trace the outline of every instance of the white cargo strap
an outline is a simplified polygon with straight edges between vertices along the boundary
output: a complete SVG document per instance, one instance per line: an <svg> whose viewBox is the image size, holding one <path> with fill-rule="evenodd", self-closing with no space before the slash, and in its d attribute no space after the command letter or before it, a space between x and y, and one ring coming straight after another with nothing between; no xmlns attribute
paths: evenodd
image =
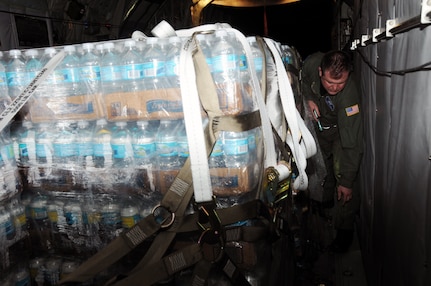
<svg viewBox="0 0 431 286"><path fill-rule="evenodd" d="M192 53L195 48L195 42L192 40L187 40L183 46L180 56L180 81L184 118L188 142L189 152L194 190L194 198L197 203L211 201L213 198L206 146L204 135L200 101L196 85L196 76L194 68Z"/></svg>
<svg viewBox="0 0 431 286"><path fill-rule="evenodd" d="M274 138L272 132L272 128L271 124L262 93L257 76L256 69L252 55L251 48L249 43L246 38L242 33L235 29L226 29L235 33L236 37L241 43L244 49L247 60L248 68L251 79L252 85L252 89L255 93L255 97L259 110L261 117L262 131L264 143L264 168L271 167L269 166L276 167L277 165L277 155L275 149L275 145Z"/></svg>
<svg viewBox="0 0 431 286"><path fill-rule="evenodd" d="M265 38L265 42L273 55L276 65L278 82L282 106L288 125L289 131L286 137L286 142L289 146L292 152L299 173L293 184L294 189L301 190L306 190L308 186L308 177L305 171L307 164L306 159L316 154L317 150L316 144L312 135L306 126L296 107L293 93L287 73L278 51L272 40Z"/></svg>
<svg viewBox="0 0 431 286"><path fill-rule="evenodd" d="M57 66L61 62L64 57L64 51L60 51L51 59L48 62L41 70L26 88L22 91L20 95L15 98L12 102L0 115L0 130L1 132L14 117L30 98L36 89Z"/></svg>

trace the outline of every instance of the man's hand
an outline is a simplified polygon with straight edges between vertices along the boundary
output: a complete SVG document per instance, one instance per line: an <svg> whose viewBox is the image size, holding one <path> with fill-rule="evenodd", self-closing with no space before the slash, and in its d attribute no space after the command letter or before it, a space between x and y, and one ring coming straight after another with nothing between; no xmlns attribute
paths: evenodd
<svg viewBox="0 0 431 286"><path fill-rule="evenodd" d="M319 109L317 105L314 101L310 100L307 101L310 112L311 112L312 116L316 122L318 119L319 116L320 118L320 113ZM315 110L315 114L314 112ZM316 116L317 114L317 118Z"/></svg>
<svg viewBox="0 0 431 286"><path fill-rule="evenodd" d="M343 205L347 202L351 200L353 195L353 190L350 188L345 187L341 185L340 184L337 188L337 198L338 200L342 200Z"/></svg>

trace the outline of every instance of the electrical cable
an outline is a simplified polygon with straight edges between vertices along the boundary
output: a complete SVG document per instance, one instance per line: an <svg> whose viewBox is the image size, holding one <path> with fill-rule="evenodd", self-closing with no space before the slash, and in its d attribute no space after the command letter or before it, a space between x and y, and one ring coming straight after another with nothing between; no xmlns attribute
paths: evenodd
<svg viewBox="0 0 431 286"><path fill-rule="evenodd" d="M415 67L401 70L387 71L383 71L374 66L369 62L361 51L357 50L362 59L370 68L372 70L377 74L383 76L390 77L393 75L405 75L409 73L424 71L428 71L431 70L431 61Z"/></svg>

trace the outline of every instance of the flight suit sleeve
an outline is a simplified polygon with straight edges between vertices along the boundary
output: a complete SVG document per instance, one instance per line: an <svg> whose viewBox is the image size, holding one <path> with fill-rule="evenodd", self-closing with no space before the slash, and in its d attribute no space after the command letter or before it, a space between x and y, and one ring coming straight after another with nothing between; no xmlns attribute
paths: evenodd
<svg viewBox="0 0 431 286"><path fill-rule="evenodd" d="M301 71L301 89L302 95L305 100L316 100L316 95L312 88L315 83L320 83L318 73L318 67L320 64L321 59L323 55L322 53L315 53L306 58L303 64Z"/></svg>
<svg viewBox="0 0 431 286"><path fill-rule="evenodd" d="M355 180L358 173L363 152L363 131L361 113L359 99L359 94L355 84L352 82L346 86L341 97L338 119L339 132L341 141L341 153L339 156L339 173L339 184L348 188L352 188L354 180Z"/></svg>

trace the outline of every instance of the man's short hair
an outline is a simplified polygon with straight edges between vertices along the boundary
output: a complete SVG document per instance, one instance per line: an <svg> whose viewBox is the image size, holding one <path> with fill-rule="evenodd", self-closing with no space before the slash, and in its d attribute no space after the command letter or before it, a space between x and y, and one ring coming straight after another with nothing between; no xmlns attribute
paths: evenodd
<svg viewBox="0 0 431 286"><path fill-rule="evenodd" d="M352 62L349 54L343 51L337 50L333 50L325 53L321 61L320 66L322 73L329 72L330 77L337 79L341 77L343 72L352 72L353 68Z"/></svg>

